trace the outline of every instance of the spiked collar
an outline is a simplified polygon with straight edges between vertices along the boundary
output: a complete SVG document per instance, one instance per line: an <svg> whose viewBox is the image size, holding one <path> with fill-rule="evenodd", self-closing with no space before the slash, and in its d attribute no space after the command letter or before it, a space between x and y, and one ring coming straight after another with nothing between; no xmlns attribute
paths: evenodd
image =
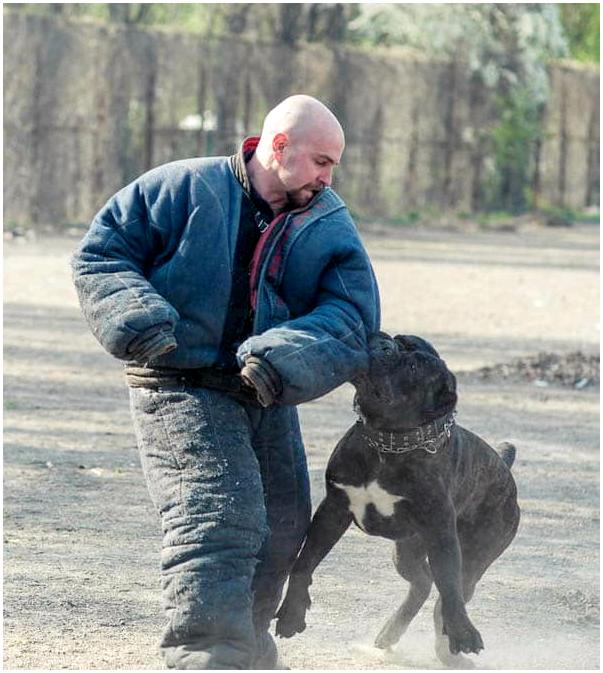
<svg viewBox="0 0 603 673"><path fill-rule="evenodd" d="M368 445L381 453L402 454L423 448L427 453L434 454L444 447L446 441L450 438L452 429L455 424L454 416L457 412L452 412L442 417L424 425L402 431L383 431L373 429L360 418L357 423Z"/></svg>

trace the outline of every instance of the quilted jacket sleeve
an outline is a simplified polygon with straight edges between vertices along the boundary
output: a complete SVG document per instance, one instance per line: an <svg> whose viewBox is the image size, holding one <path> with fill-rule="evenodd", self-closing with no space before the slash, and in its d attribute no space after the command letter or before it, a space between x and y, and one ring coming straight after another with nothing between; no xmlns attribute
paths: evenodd
<svg viewBox="0 0 603 673"><path fill-rule="evenodd" d="M283 391L277 402L284 404L299 404L323 395L344 382L352 379L368 367L368 336L380 328L380 306L377 282L369 259L354 230L345 231L339 241L348 239L349 245L339 245L330 262L320 275L320 283L313 310L304 315L285 322L245 341L241 346L237 355L241 363L250 355L262 356L276 369L281 378ZM316 245L324 247L321 237L312 232Z"/></svg>
<svg viewBox="0 0 603 673"><path fill-rule="evenodd" d="M187 217L186 208L177 208L179 194L187 189L184 177L170 172L168 177L164 166L142 176L113 196L95 217L87 234L72 258L73 278L83 313L94 335L108 352L120 359L147 361L162 352L167 352L177 347L173 332L179 317L177 312L147 281L145 274L158 254L168 254L178 239L178 230L182 228Z"/></svg>

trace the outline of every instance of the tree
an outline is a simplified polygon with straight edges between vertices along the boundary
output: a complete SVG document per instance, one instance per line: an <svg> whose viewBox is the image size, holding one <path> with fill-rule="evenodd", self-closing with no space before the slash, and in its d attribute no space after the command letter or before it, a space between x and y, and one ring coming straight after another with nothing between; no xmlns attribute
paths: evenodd
<svg viewBox="0 0 603 673"><path fill-rule="evenodd" d="M477 81L495 94L495 120L486 133L494 166L490 172L485 206L492 208L502 208L516 212L526 208L529 195L528 188L533 182L536 152L541 132L541 118L549 93L549 78L547 66L551 58L569 55L568 44L561 20L558 6L550 4L514 4L482 3L478 4L427 4L361 5L360 15L349 25L350 33L358 42L376 45L404 45L463 64Z"/></svg>
<svg viewBox="0 0 603 673"><path fill-rule="evenodd" d="M339 3L104 3L43 3L37 4L15 3L9 6L14 10L46 15L58 15L68 18L92 17L99 20L129 25L172 26L187 31L209 35L240 35L268 42L279 42L292 46L302 41L339 43L347 41L349 21L357 15L359 5Z"/></svg>
<svg viewBox="0 0 603 673"><path fill-rule="evenodd" d="M151 15L152 9L152 5L148 4L132 3L112 3L107 5L110 21L118 23L124 23L129 25L136 24L145 23Z"/></svg>
<svg viewBox="0 0 603 673"><path fill-rule="evenodd" d="M591 4L582 3L578 4L559 4L562 25L569 44L569 50L572 58L582 61L598 63L600 59L600 9L599 4Z"/></svg>
<svg viewBox="0 0 603 673"><path fill-rule="evenodd" d="M546 64L550 58L568 55L568 48L557 6L550 4L514 4L481 3L477 4L359 4L360 13L348 26L350 38L361 44L390 46L399 45L415 48L425 53L465 62L472 73L481 79L486 86L496 88L502 83L512 86L519 82L530 82L539 100L546 100L547 92Z"/></svg>
<svg viewBox="0 0 603 673"><path fill-rule="evenodd" d="M347 41L347 27L350 21L357 13L356 5L337 3L260 3L252 5L248 34L264 41L279 42L292 46L304 41L313 42L321 42L331 44Z"/></svg>

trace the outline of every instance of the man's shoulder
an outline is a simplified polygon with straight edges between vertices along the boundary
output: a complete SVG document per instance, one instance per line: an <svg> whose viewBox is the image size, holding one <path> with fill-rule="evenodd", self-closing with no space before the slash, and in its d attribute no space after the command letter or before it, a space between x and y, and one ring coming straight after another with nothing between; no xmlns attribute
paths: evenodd
<svg viewBox="0 0 603 673"><path fill-rule="evenodd" d="M141 176L140 180L152 180L156 179L169 180L173 179L177 180L187 177L200 177L212 175L231 174L230 166L228 157L220 156L214 157L199 157L183 159L174 161L160 165L150 170Z"/></svg>
<svg viewBox="0 0 603 673"><path fill-rule="evenodd" d="M349 211L344 201L331 187L324 189L309 210L313 219L327 220L330 224L337 223L347 227L356 228L355 224Z"/></svg>
<svg viewBox="0 0 603 673"><path fill-rule="evenodd" d="M132 198L136 200L142 199L146 204L171 203L183 203L187 201L205 202L209 199L214 200L230 199L236 182L238 184L230 166L229 157L216 156L184 159L158 165L139 176L112 196L112 201L118 201L125 209Z"/></svg>
<svg viewBox="0 0 603 673"><path fill-rule="evenodd" d="M346 208L346 205L342 198L331 187L327 187L321 191L316 203L319 207L337 210L342 208Z"/></svg>

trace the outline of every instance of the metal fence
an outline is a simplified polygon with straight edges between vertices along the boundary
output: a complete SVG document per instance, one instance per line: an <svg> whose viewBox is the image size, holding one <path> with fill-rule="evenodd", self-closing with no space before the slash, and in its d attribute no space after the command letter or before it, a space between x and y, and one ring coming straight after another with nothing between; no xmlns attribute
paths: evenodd
<svg viewBox="0 0 603 673"><path fill-rule="evenodd" d="M373 55L358 50L310 45L295 48L230 39L206 39L177 33L69 22L4 11L4 221L16 223L80 223L89 221L110 195L146 169L171 160L206 154L230 154L245 135L259 132L264 114L287 94L304 92L320 98L336 112L346 131L347 145L335 186L355 213L367 217L396 217L413 210L429 208L471 211L481 206L492 160L486 135L495 120L492 96L470 78L462 64L391 55ZM599 68L573 65L551 66L552 93L544 123L544 137L538 149L534 188L543 203L579 208L599 201Z"/></svg>

